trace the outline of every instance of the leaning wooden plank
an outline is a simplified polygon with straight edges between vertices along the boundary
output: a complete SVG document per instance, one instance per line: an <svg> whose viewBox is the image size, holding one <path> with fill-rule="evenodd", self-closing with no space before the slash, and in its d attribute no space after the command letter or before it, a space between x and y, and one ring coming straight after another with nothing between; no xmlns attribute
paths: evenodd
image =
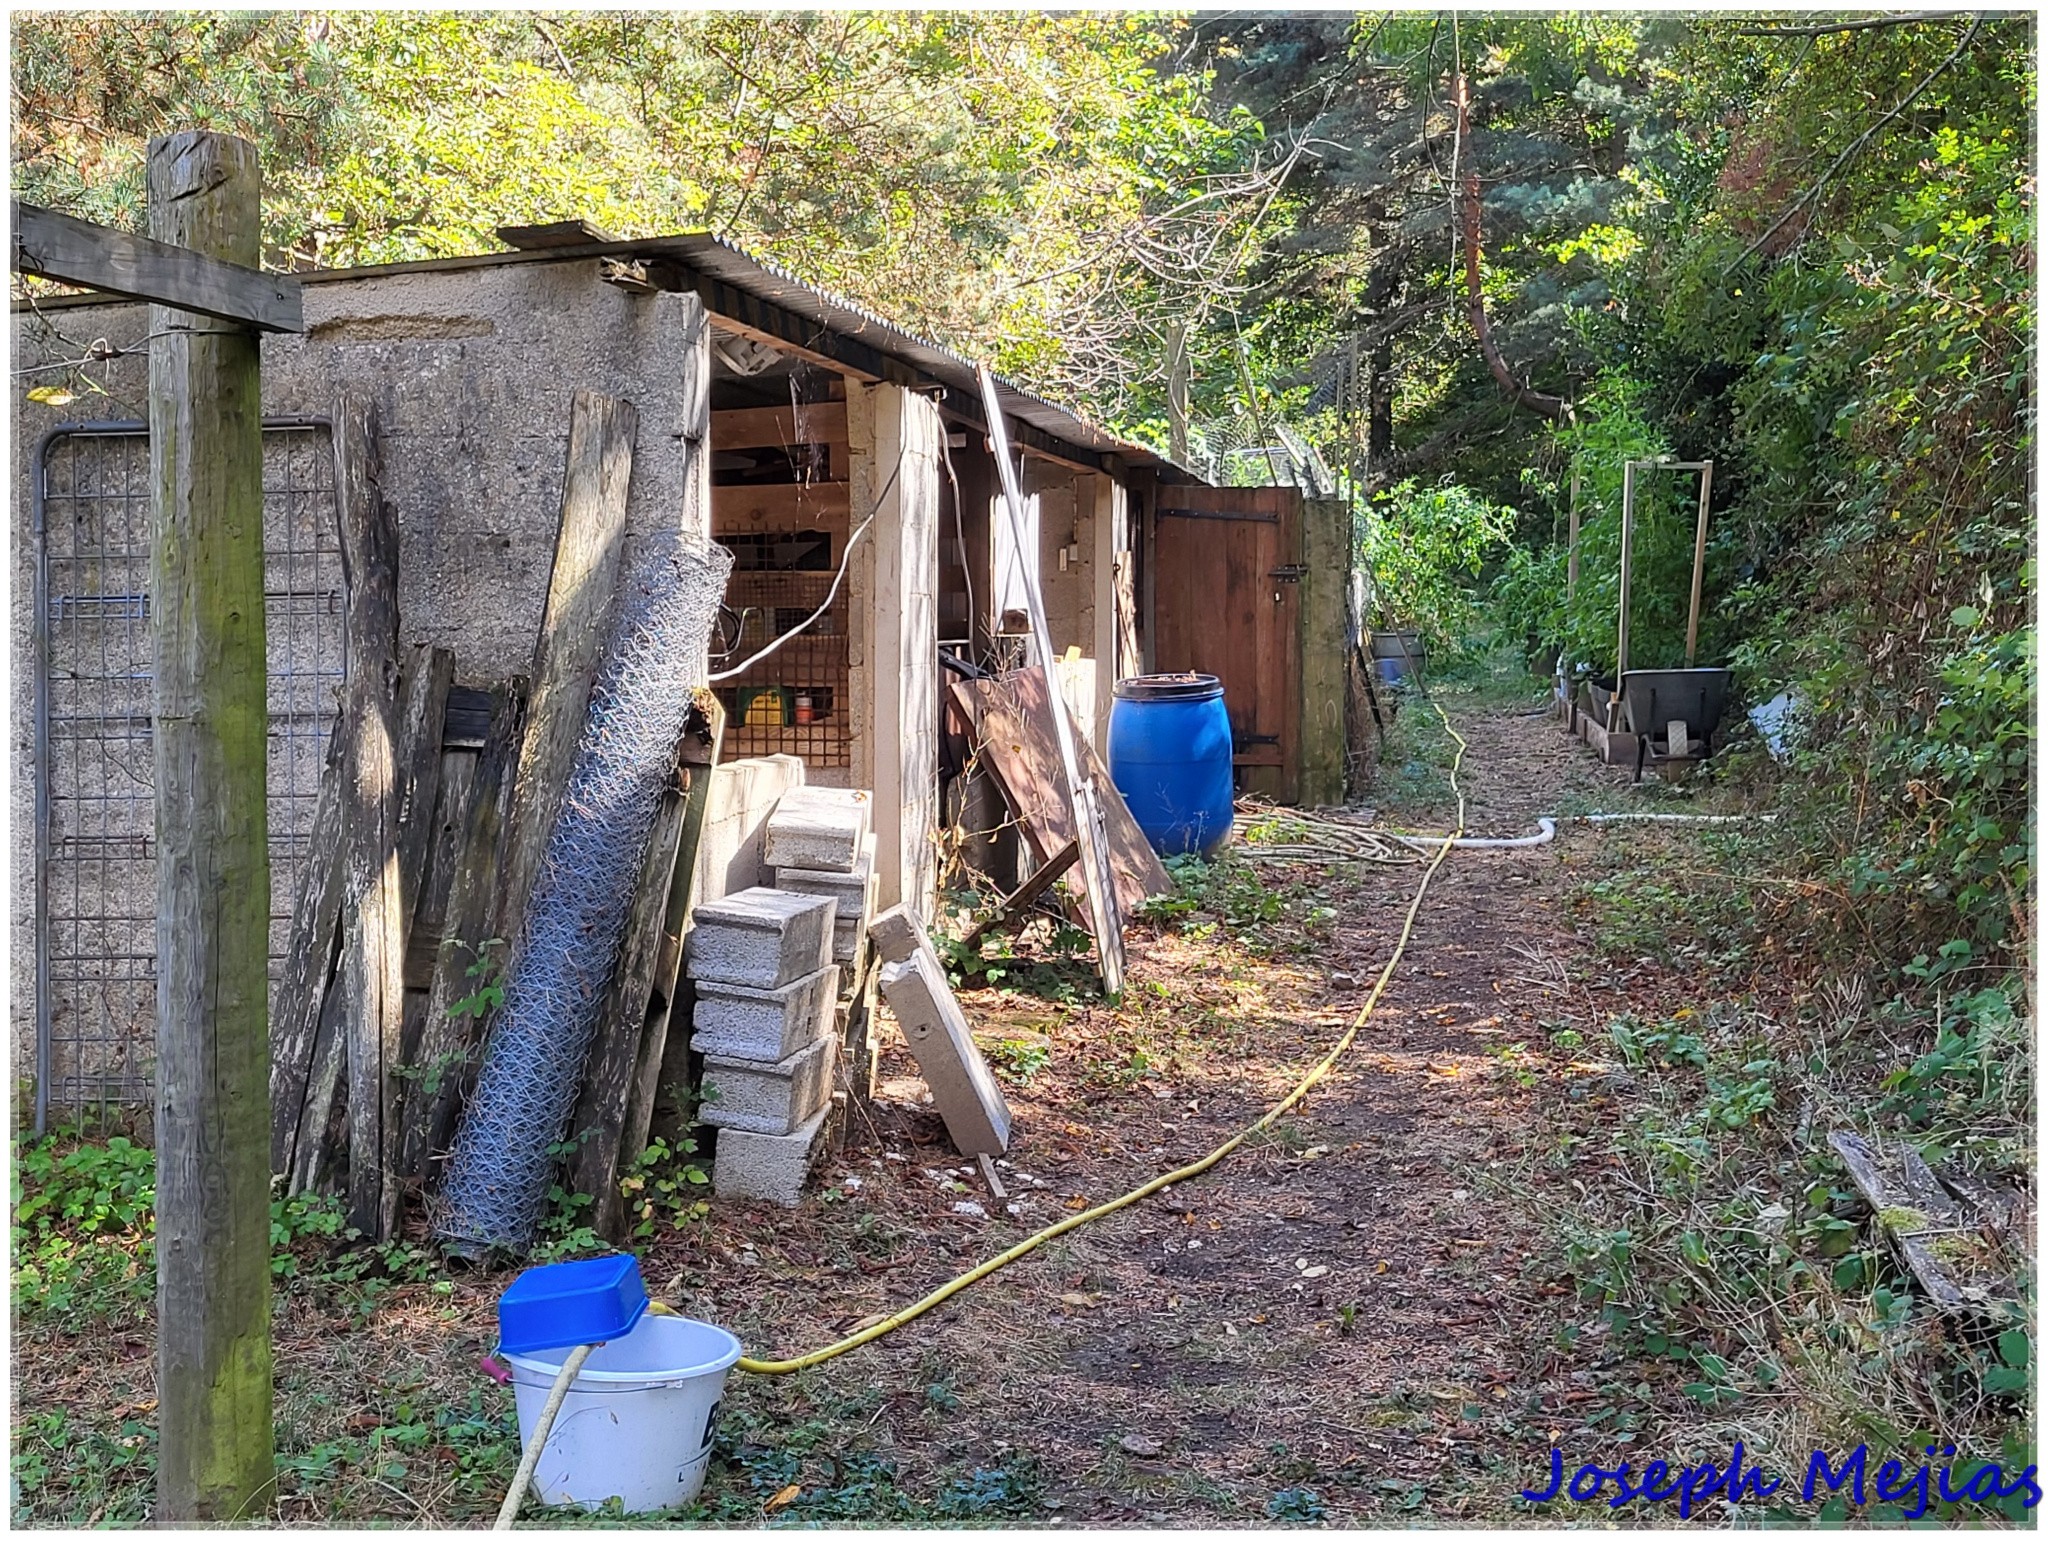
<svg viewBox="0 0 2048 1541"><path fill-rule="evenodd" d="M447 909L461 846L481 744L468 747L447 747L445 739L439 774L439 787L420 885L407 940L405 986L409 995L430 991L446 934ZM405 1062L413 1065L416 1039L409 1037Z"/></svg>
<svg viewBox="0 0 2048 1541"><path fill-rule="evenodd" d="M384 1131L402 1030L404 927L397 857L400 790L397 611L398 531L385 495L376 410L367 398L345 392L336 408L333 427L341 552L347 595L344 721L351 727L342 762L344 891L339 972L348 1060L350 1222L364 1237L382 1241L395 1225L397 1189L385 1161Z"/></svg>
<svg viewBox="0 0 2048 1541"><path fill-rule="evenodd" d="M1946 1191L1917 1152L1907 1145L1874 1146L1852 1133L1840 1130L1829 1135L1829 1144L1848 1171L1851 1181L1873 1210L1882 1231L1927 1298L1939 1308L1950 1311L1995 1311L1999 1304L2016 1298L2010 1279L2004 1274L1998 1248L1981 1235L1978 1223Z"/></svg>
<svg viewBox="0 0 2048 1541"><path fill-rule="evenodd" d="M347 1046L342 1020L342 991L330 981L339 957L339 929L338 925L322 958L331 978L320 999L320 1012L312 1036L305 1097L295 1117L290 1146L290 1163L284 1170L288 1193L303 1194L324 1190L335 1163L336 1151L330 1133L346 1070Z"/></svg>
<svg viewBox="0 0 2048 1541"><path fill-rule="evenodd" d="M990 931L1011 926L1070 868L1074 866L1079 855L1078 843L1070 840L1057 856L1042 865L1013 893L1003 900L994 911L961 938L961 946L974 948Z"/></svg>
<svg viewBox="0 0 2048 1541"><path fill-rule="evenodd" d="M607 634L620 570L637 413L630 403L579 389L572 402L560 520L547 599L533 662L533 677L518 760L493 925L495 935L513 939L537 876L584 722L591 686Z"/></svg>
<svg viewBox="0 0 2048 1541"><path fill-rule="evenodd" d="M292 909L292 929L272 1011L270 1092L272 1125L272 1172L291 1173L314 1060L315 1037L332 976L343 883L339 757L344 733L338 720L332 734L308 838L307 857L299 872Z"/></svg>
<svg viewBox="0 0 2048 1541"><path fill-rule="evenodd" d="M215 258L197 250L98 225L17 200L12 205L13 269L107 293L250 325L262 331L293 333L305 331L299 280Z"/></svg>
<svg viewBox="0 0 2048 1541"><path fill-rule="evenodd" d="M571 1191L590 1196L589 1224L602 1236L620 1242L623 1211L618 1183L625 1114L642 1043L685 816L686 798L679 771L662 792L638 884L628 911L621 953L603 1005L570 1129L575 1151L568 1162Z"/></svg>
<svg viewBox="0 0 2048 1541"><path fill-rule="evenodd" d="M1119 903L1110 855L1110 842L1101 790L1092 785L1080 755L1072 722L1051 686L1050 630L1035 562L1020 564L1030 623L1030 658L1045 673L1055 709L1048 713L1060 764L1059 786L1068 798L1071 834L1079 846L1078 868L1104 992L1113 998L1122 991L1125 963L1123 928L1128 909ZM1032 550L1037 540L1032 521L1027 519L995 379L985 364L977 369L991 446L997 463L1010 529L1020 550Z"/></svg>
<svg viewBox="0 0 2048 1541"><path fill-rule="evenodd" d="M645 1023L622 1121L619 1163L622 1172L631 1168L645 1151L652 1126L660 1073L668 1051L671 1025L686 1025L694 1002L681 975L683 937L698 896L695 887L700 846L726 718L719 703L707 690L699 696L703 712L686 734L681 757L685 788L684 813ZM675 1037L686 1042L687 1031Z"/></svg>
<svg viewBox="0 0 2048 1541"><path fill-rule="evenodd" d="M952 682L953 695L973 723L989 765L1041 863L1051 862L1075 837L1070 799L1065 793L1044 672L1034 666L1000 678ZM1108 856L1120 914L1127 915L1147 898L1172 892L1172 882L1089 744L1084 740L1076 747L1101 807L1109 844ZM1071 879L1085 891L1085 864L1078 864Z"/></svg>
<svg viewBox="0 0 2048 1541"><path fill-rule="evenodd" d="M501 949L492 948L492 910L497 891L501 840L510 799L510 772L521 736L523 681L513 681L492 691L493 707L453 838L452 872L431 983L401 1107L397 1168L409 1180L424 1180L432 1154L444 1149L453 1130L470 1067L468 1059L481 1020L475 1011L455 1009L472 999L495 977L502 962Z"/></svg>
<svg viewBox="0 0 2048 1541"><path fill-rule="evenodd" d="M419 902L433 830L440 782L447 701L452 680L453 653L435 647L412 661L401 682L396 760L399 775L396 806L397 828L397 869L401 892L401 915L408 937Z"/></svg>

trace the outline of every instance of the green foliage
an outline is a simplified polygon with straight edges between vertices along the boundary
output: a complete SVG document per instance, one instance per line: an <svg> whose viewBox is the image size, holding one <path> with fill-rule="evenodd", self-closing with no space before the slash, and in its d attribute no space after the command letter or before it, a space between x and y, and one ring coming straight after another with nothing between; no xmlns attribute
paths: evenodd
<svg viewBox="0 0 2048 1541"><path fill-rule="evenodd" d="M697 1194L710 1182L707 1172L692 1158L698 1149L694 1140L684 1135L672 1145L661 1137L652 1138L630 1170L619 1179L635 1239L646 1240L701 1220L709 1213L709 1205Z"/></svg>
<svg viewBox="0 0 2048 1541"><path fill-rule="evenodd" d="M1426 489L1409 479L1381 494L1361 515L1360 557L1372 580L1377 627L1418 630L1435 657L1447 660L1463 650L1479 615L1473 584L1487 560L1514 530L1516 511L1490 502L1448 479Z"/></svg>
<svg viewBox="0 0 2048 1541"><path fill-rule="evenodd" d="M22 1319L77 1330L90 1321L139 1317L147 1311L155 1293L154 1222L155 1152L121 1135L91 1142L74 1130L59 1130L40 1140L18 1140L14 1153L13 1293ZM306 1194L272 1198L270 1223L273 1277L321 1290L367 1315L392 1285L433 1278L437 1265L427 1250L399 1242L366 1247L346 1222L342 1201L330 1195Z"/></svg>
<svg viewBox="0 0 2048 1541"><path fill-rule="evenodd" d="M15 32L15 178L22 196L132 228L142 220L141 152L149 135L196 124L245 134L259 145L267 174L266 244L275 265L343 266L496 250L496 227L580 217L625 237L710 228L800 275L1070 397L1086 390L1103 416L1143 418L1156 400L1163 313L1212 303L1259 241L1256 223L1271 190L1248 166L1263 150L1255 117L1213 105L1202 72L1156 67L1182 37L1184 22L1140 13L338 11L255 17L93 14L27 19Z"/></svg>
<svg viewBox="0 0 2048 1541"><path fill-rule="evenodd" d="M505 989L502 977L504 939L492 937L486 939L469 949L458 938L448 938L443 947L462 947L471 952L471 961L464 967L464 977L471 987L469 992L449 1005L447 1011L451 1017L485 1018L503 1004ZM431 1085L426 1088L430 1094L433 1089Z"/></svg>
<svg viewBox="0 0 2048 1541"><path fill-rule="evenodd" d="M938 1515L955 1520L1024 1514L1034 1509L1042 1488L1042 1479L1030 1458L1023 1458L1007 1466L974 1470L968 1477L954 1479L937 1497L935 1505Z"/></svg>
<svg viewBox="0 0 2048 1541"><path fill-rule="evenodd" d="M1298 1486L1280 1490L1268 1501L1266 1512L1270 1518L1284 1522L1308 1524L1320 1522L1326 1515L1325 1506L1316 1491L1311 1488Z"/></svg>

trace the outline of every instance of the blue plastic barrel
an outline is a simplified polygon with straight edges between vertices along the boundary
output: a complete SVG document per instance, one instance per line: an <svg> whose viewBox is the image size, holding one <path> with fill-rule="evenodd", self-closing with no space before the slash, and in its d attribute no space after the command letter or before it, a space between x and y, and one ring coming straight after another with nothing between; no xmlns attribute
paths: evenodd
<svg viewBox="0 0 2048 1541"><path fill-rule="evenodd" d="M1229 836L1233 815L1232 737L1220 680L1210 674L1182 673L1135 676L1117 682L1109 729L1109 769L1113 781L1150 844L1160 855L1213 854Z"/></svg>

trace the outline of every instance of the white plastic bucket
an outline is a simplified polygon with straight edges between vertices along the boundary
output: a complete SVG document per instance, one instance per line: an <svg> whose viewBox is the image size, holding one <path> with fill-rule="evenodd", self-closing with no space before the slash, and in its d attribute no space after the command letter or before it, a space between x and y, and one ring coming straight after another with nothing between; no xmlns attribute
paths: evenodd
<svg viewBox="0 0 2048 1541"><path fill-rule="evenodd" d="M742 1352L739 1340L717 1326L649 1311L626 1337L600 1345L586 1360L565 1399L535 1469L531 1491L544 1505L595 1508L616 1497L627 1514L678 1508L694 1501L703 1484L727 1374ZM511 1366L523 1450L570 1347L503 1356Z"/></svg>

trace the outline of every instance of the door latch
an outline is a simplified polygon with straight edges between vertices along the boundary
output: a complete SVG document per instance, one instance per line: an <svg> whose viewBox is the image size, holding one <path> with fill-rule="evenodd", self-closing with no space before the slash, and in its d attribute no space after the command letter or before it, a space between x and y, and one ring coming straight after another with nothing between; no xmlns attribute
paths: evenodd
<svg viewBox="0 0 2048 1541"><path fill-rule="evenodd" d="M1270 570L1268 576L1285 583L1298 583L1308 570L1304 564L1288 564Z"/></svg>

